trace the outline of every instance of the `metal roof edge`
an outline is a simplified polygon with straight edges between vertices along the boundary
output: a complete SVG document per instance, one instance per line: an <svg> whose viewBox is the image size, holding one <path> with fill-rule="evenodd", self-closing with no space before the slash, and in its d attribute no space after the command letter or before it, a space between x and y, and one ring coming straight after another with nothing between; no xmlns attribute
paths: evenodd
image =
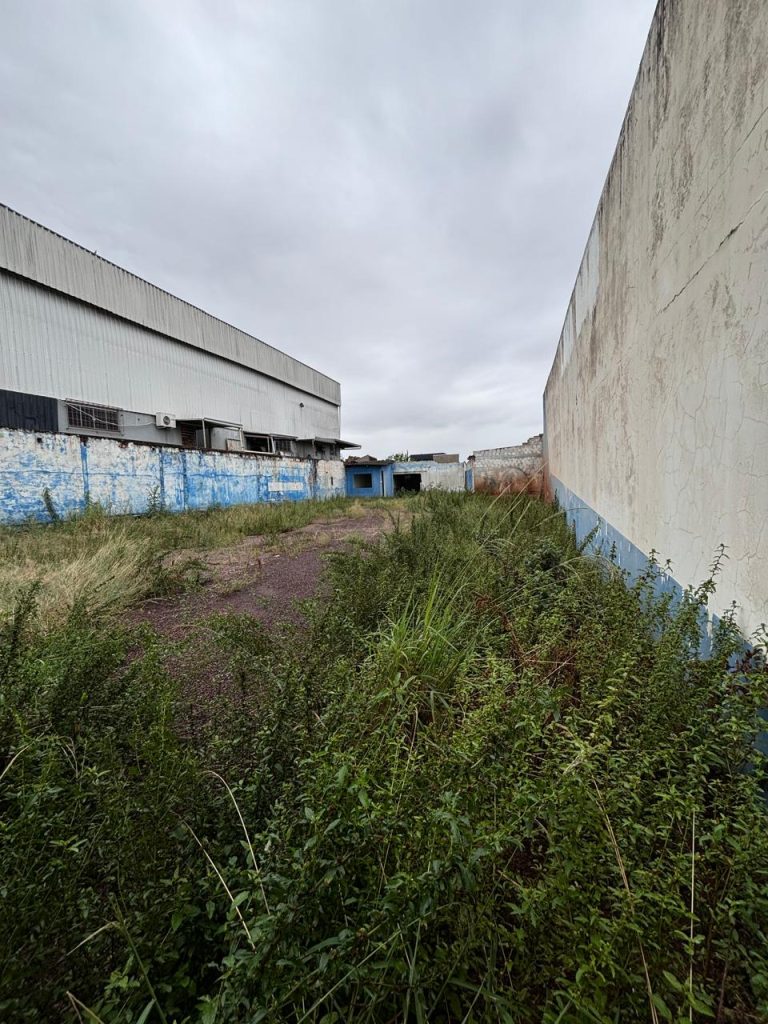
<svg viewBox="0 0 768 1024"><path fill-rule="evenodd" d="M128 276L133 280L174 302L269 350L335 386L339 393L338 399L332 399L307 386L281 377L275 379L340 406L340 382L284 351L160 287L121 266L5 204L0 201L0 213L9 214L39 231L44 232L84 254L87 258ZM183 343L237 363L264 375L275 378L275 374L207 348L201 346L188 338L170 334L160 326L154 326L121 311L101 304L80 293L59 287L39 275L35 275L16 266L9 265L11 261L0 245L0 269L98 308Z"/></svg>

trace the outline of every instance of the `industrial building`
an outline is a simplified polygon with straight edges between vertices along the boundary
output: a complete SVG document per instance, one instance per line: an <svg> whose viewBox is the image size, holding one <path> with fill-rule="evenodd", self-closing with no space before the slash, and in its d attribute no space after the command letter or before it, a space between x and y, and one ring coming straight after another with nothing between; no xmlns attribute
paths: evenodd
<svg viewBox="0 0 768 1024"><path fill-rule="evenodd" d="M340 437L340 384L322 373L134 275L4 206L0 210L0 428L50 431L193 448L336 458L345 444Z"/></svg>
<svg viewBox="0 0 768 1024"><path fill-rule="evenodd" d="M340 438L340 385L333 379L7 208L0 205L0 523L46 518L52 505L64 515L97 501L114 512L140 512L159 501L170 511L258 501L296 500L345 494L342 449L358 447Z"/></svg>
<svg viewBox="0 0 768 1024"><path fill-rule="evenodd" d="M651 550L672 568L665 583L681 588L706 581L720 545L726 546L711 611L717 615L735 605L735 621L747 637L757 635L768 620L768 316L768 73L768 5L762 0L736 3L659 2L569 305L544 397L545 455L549 484L582 539L592 536L630 572L642 571Z"/></svg>

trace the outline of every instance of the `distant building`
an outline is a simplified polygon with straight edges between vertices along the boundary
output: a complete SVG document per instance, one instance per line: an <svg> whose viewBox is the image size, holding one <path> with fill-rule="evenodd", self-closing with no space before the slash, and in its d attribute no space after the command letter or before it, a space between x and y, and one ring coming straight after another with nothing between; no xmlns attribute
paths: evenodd
<svg viewBox="0 0 768 1024"><path fill-rule="evenodd" d="M427 453L410 455L408 460L413 462L420 461L432 461L440 463L458 463L460 459L458 454L448 454L440 452L441 453Z"/></svg>
<svg viewBox="0 0 768 1024"><path fill-rule="evenodd" d="M463 491L471 488L471 479L467 475L464 465L451 457L446 461L410 457L407 462L400 462L389 459L380 460L369 457L351 457L346 460L346 490L348 496L360 498L391 497L404 492L414 493L429 490Z"/></svg>

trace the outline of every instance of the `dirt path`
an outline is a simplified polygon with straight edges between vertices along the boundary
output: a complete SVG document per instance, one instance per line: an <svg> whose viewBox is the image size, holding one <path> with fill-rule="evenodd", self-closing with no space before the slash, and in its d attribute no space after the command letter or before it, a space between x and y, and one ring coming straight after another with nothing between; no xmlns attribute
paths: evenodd
<svg viewBox="0 0 768 1024"><path fill-rule="evenodd" d="M348 549L355 540L370 541L394 529L399 517L402 523L405 515L401 512L391 515L385 510L367 510L357 515L319 522L282 534L275 538L260 536L246 538L237 544L218 549L174 552L166 564L182 566L193 561L200 567L202 588L189 593L145 602L131 614L130 619L135 624L146 622L170 639L183 640L193 624L216 613L248 613L270 628L283 623L302 623L302 614L296 603L317 595L320 590L328 553Z"/></svg>

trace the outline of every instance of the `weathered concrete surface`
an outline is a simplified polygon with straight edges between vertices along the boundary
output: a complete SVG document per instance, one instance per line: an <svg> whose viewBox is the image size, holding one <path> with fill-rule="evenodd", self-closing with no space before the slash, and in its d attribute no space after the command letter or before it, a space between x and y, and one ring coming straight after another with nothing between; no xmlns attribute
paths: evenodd
<svg viewBox="0 0 768 1024"><path fill-rule="evenodd" d="M87 500L100 503L116 514L145 512L151 501L160 502L171 511L250 503L341 496L345 493L345 475L343 462L167 448L99 438L83 439L69 435L0 429L0 523L13 523L48 518L42 494L47 488L57 511L64 515L83 509Z"/></svg>
<svg viewBox="0 0 768 1024"><path fill-rule="evenodd" d="M768 619L768 528L768 18L765 0L740 0L736 4L662 0L658 6L614 157L578 275L545 394L545 450L551 487L568 501L602 517L636 548L672 559L674 576L685 585L706 579L717 545L726 543L728 555L713 608L716 613L737 601L739 626L749 635Z"/></svg>
<svg viewBox="0 0 768 1024"><path fill-rule="evenodd" d="M394 494L397 488L397 482L394 478L399 474L421 474L421 490L463 491L465 487L464 465L460 463L444 463L432 461L409 461L392 463L392 485L393 489L390 493Z"/></svg>
<svg viewBox="0 0 768 1024"><path fill-rule="evenodd" d="M521 445L475 451L472 458L473 468L474 491L492 494L528 493L539 496L543 489L543 442L542 435L535 435Z"/></svg>

